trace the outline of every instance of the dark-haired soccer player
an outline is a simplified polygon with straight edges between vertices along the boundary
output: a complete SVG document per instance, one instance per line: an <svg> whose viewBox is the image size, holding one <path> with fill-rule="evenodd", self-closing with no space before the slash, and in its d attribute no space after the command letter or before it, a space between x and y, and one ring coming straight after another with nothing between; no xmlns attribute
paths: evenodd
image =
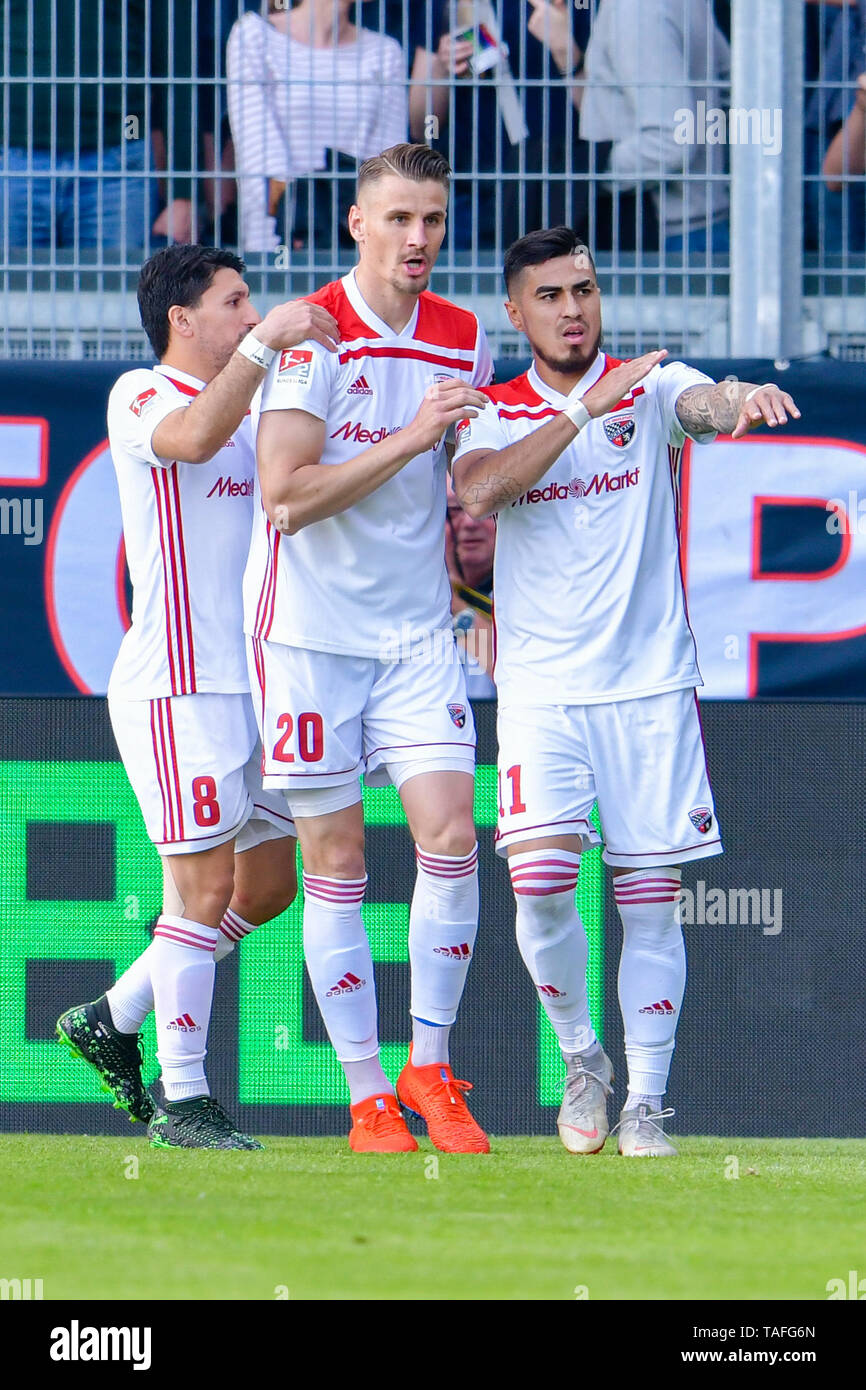
<svg viewBox="0 0 866 1390"><path fill-rule="evenodd" d="M559 227L532 233L511 246L505 260L508 318L529 340L534 359L529 371L505 385L488 388L485 411L459 425L453 471L455 491L470 516L497 515L495 566L499 759L498 851L507 855L516 900L518 944L568 1064L564 1097L557 1123L562 1141L572 1153L597 1153L607 1138L611 1066L590 1024L586 986L587 942L574 902L581 851L598 840L588 817L597 798L623 931L619 984L628 1066L628 1096L618 1125L621 1154L662 1157L676 1153L663 1132L663 1100L685 982L685 953L679 913L681 863L721 853L694 692L700 678L678 562L677 465L686 438L706 444L720 431L739 437L763 421L773 427L800 413L778 386L713 380L678 362L662 368L663 350L621 364L601 351L601 302L592 256L572 230Z"/></svg>
<svg viewBox="0 0 866 1390"><path fill-rule="evenodd" d="M228 251L178 244L157 253L142 269L138 292L141 319L159 365L126 372L112 388L108 409L109 439L119 485L126 551L133 588L132 624L121 645L109 684L109 709L118 746L152 840L168 866L166 899L150 945L100 1000L68 1010L58 1022L58 1036L94 1067L118 1104L146 1123L155 1145L250 1149L262 1145L240 1132L209 1092L204 1067L216 956L291 903L295 893L294 828L282 798L261 790L260 762L246 666L242 613L242 577L251 533L255 461L249 422L249 405L277 351L313 337L325 353L334 352L338 328L327 310L304 301L278 305L262 320L251 304L241 261ZM139 1028L154 1008L165 1105L157 1114L142 1082Z"/></svg>
<svg viewBox="0 0 866 1390"><path fill-rule="evenodd" d="M444 236L450 170L445 160L425 145L399 145L362 164L348 226L360 252L356 269L312 296L337 320L341 341L337 355L311 341L273 364L263 388L256 449L264 512L258 513L245 583L245 607L264 756L264 784L284 790L298 829L304 864L304 945L310 980L350 1090L352 1149L378 1152L416 1149L396 1100L423 1116L434 1145L446 1151L487 1152L488 1140L473 1118L449 1063L449 1041L474 945L478 915L477 845L473 821L474 727L450 622L450 587L444 563L446 429L486 400L477 389L493 376L485 335L475 315L428 292L427 285ZM373 965L360 910L366 884L360 773L370 785L395 784L416 845L417 875L409 922L413 1048L395 1089L380 1065Z"/></svg>

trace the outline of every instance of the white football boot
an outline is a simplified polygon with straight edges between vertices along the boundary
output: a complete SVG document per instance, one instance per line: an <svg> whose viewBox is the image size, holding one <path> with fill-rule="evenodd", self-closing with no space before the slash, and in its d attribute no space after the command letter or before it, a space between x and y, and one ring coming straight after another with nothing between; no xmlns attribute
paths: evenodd
<svg viewBox="0 0 866 1390"><path fill-rule="evenodd" d="M612 1063L602 1050L600 1060L588 1068L584 1057L577 1054L568 1057L562 1105L556 1122L561 1140L569 1152L576 1154L592 1154L601 1151L609 1132L607 1096L611 1094L613 1076Z"/></svg>
<svg viewBox="0 0 866 1390"><path fill-rule="evenodd" d="M677 1155L677 1151L665 1135L662 1126L663 1120L676 1114L674 1109L653 1110L646 1104L641 1104L634 1108L622 1110L618 1124L613 1129L619 1131L618 1147L620 1155L640 1157L668 1157Z"/></svg>

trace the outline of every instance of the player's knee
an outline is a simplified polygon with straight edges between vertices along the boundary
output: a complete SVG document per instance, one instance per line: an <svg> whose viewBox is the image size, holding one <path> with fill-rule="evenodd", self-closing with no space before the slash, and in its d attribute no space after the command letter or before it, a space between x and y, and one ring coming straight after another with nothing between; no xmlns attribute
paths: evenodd
<svg viewBox="0 0 866 1390"><path fill-rule="evenodd" d="M424 853L446 857L462 858L472 853L478 841L474 824L470 816L445 819L440 823L425 829L423 835L419 835L416 842L419 849Z"/></svg>
<svg viewBox="0 0 866 1390"><path fill-rule="evenodd" d="M304 854L304 872L309 875L348 880L359 880L366 875L363 835L357 838L344 836L316 844L312 850L308 849Z"/></svg>
<svg viewBox="0 0 866 1390"><path fill-rule="evenodd" d="M564 928L571 928L577 916L573 887L563 891L547 891L542 894L529 894L521 890L517 885L513 885L517 910L516 929L518 937L531 936L537 941L560 936Z"/></svg>
<svg viewBox="0 0 866 1390"><path fill-rule="evenodd" d="M233 877L230 871L226 873L216 874L206 882L196 886L195 890L187 890L184 894L184 915L191 919L214 925L218 925L231 901L233 892Z"/></svg>
<svg viewBox="0 0 866 1390"><path fill-rule="evenodd" d="M293 874L288 882L263 885L258 887L237 888L234 895L234 908L243 919L254 925L260 925L277 917L293 903L297 895L297 884Z"/></svg>

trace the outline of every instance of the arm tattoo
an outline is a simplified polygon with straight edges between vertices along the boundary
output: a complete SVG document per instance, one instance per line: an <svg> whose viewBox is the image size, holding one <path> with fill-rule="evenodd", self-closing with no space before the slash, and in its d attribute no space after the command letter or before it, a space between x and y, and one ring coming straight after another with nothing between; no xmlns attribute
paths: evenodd
<svg viewBox="0 0 866 1390"><path fill-rule="evenodd" d="M470 504L483 505L491 513L497 510L520 497L527 489L526 484L511 476L493 474L478 483L468 487L460 498L461 505Z"/></svg>
<svg viewBox="0 0 866 1390"><path fill-rule="evenodd" d="M684 430L691 434L709 433L715 431L724 434L730 434L736 426L746 395L754 388L752 384L735 381L724 381L714 385L697 385L682 392L676 402L676 415Z"/></svg>

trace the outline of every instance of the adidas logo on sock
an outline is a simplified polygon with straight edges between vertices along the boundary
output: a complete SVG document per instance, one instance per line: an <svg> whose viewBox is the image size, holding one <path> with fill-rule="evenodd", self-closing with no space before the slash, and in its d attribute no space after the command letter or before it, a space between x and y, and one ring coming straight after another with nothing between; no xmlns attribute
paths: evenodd
<svg viewBox="0 0 866 1390"><path fill-rule="evenodd" d="M567 992L560 991L550 984L537 985L539 993L551 998L556 998L567 997Z"/></svg>
<svg viewBox="0 0 866 1390"><path fill-rule="evenodd" d="M434 953L456 961L464 961L469 959L471 955L469 944L464 942L459 945L451 946L442 946L433 948Z"/></svg>
<svg viewBox="0 0 866 1390"><path fill-rule="evenodd" d="M373 395L373 390L369 386L365 377L361 374L347 390L347 394L366 395Z"/></svg>
<svg viewBox="0 0 866 1390"><path fill-rule="evenodd" d="M347 972L332 988L327 991L326 998L343 995L359 990L366 984L366 980L360 978L349 972Z"/></svg>
<svg viewBox="0 0 866 1390"><path fill-rule="evenodd" d="M665 999L660 1002L657 1002L652 1005L643 1007L639 1011L640 1014L664 1015L671 1015L675 1013L675 1008L669 1000Z"/></svg>
<svg viewBox="0 0 866 1390"><path fill-rule="evenodd" d="M195 1023L190 1015L187 1013L173 1020L166 1025L167 1029L185 1032L201 1031L201 1027Z"/></svg>

